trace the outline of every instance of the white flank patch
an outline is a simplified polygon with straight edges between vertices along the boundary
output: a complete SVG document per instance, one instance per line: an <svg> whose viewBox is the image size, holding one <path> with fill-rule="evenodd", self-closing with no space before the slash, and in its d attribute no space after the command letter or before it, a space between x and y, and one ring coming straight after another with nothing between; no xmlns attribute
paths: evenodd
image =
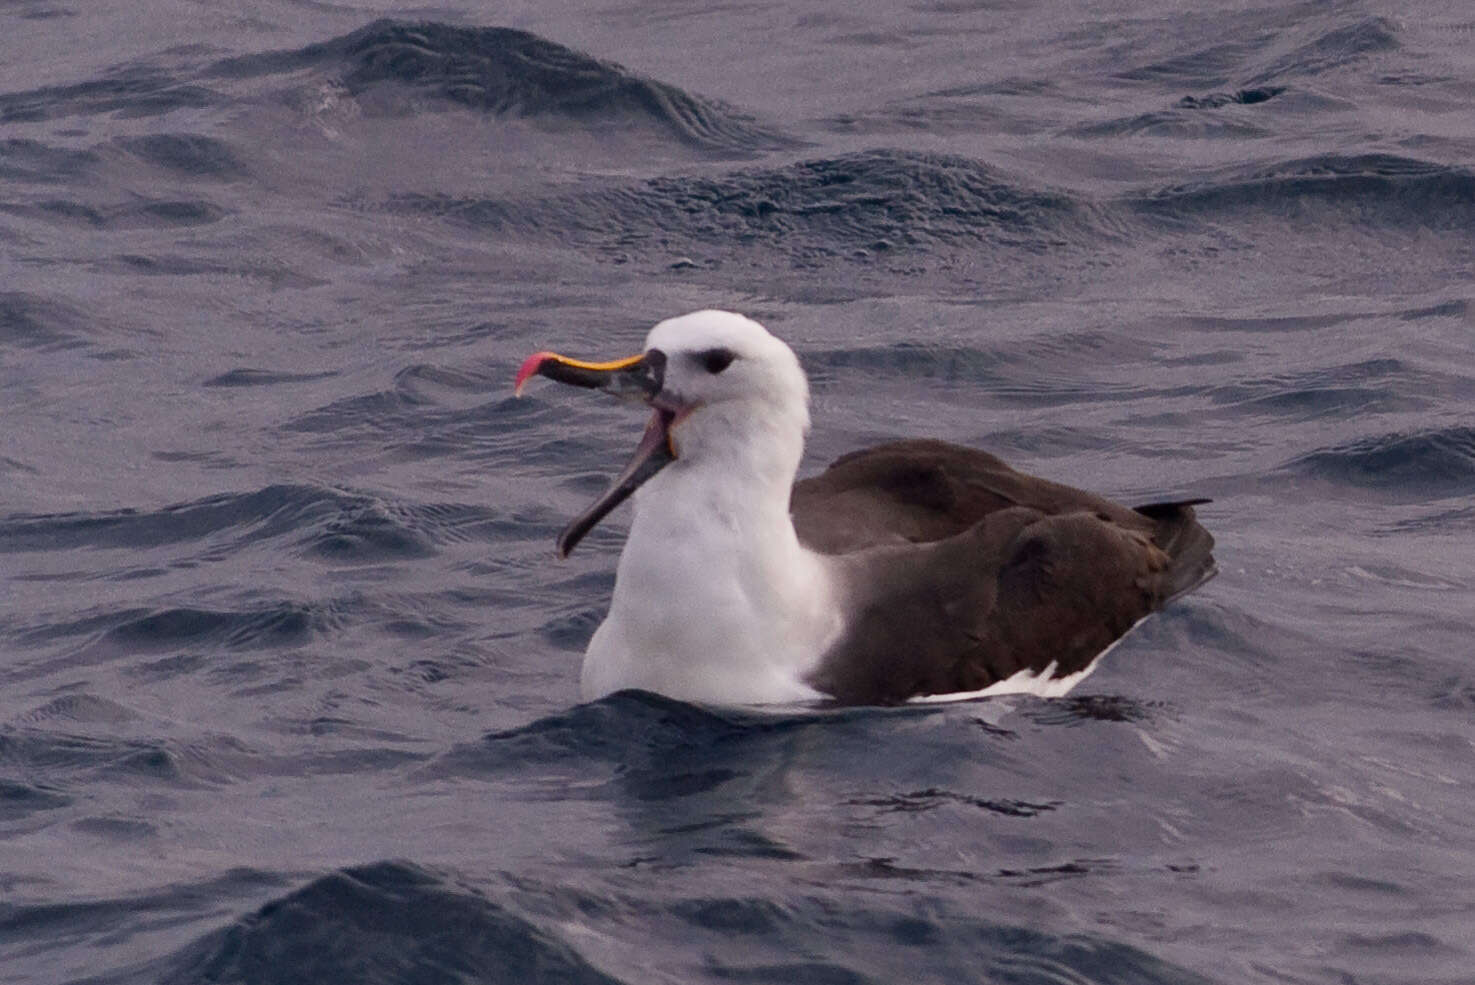
<svg viewBox="0 0 1475 985"><path fill-rule="evenodd" d="M1104 658L1152 614L1148 614L1136 622L1120 637L1103 650L1082 670L1060 677L1053 676L1058 664L1053 661L1038 673L1025 669L1004 680L996 682L980 690L916 696L908 700L908 704L948 703L1009 694L1029 694L1044 698L1062 698L1094 671Z"/></svg>

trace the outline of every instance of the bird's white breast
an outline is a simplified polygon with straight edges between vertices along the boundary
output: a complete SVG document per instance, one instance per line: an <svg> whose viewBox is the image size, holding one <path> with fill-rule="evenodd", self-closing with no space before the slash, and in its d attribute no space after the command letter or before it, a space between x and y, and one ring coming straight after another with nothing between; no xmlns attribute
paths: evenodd
<svg viewBox="0 0 1475 985"><path fill-rule="evenodd" d="M617 570L617 581L609 615L589 642L580 688L587 701L624 688L643 688L684 700L721 704L776 703L813 700L823 696L804 681L842 630L832 577L824 559L800 547L787 513L787 489L777 507L770 491L751 489L714 469L683 467L680 462L666 469L637 494L636 515Z"/></svg>

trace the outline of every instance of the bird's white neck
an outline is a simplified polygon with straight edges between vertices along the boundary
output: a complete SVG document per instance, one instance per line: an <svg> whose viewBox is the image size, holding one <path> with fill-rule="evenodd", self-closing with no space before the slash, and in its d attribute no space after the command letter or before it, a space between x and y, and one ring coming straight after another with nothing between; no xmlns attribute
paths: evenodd
<svg viewBox="0 0 1475 985"><path fill-rule="evenodd" d="M675 437L679 457L636 493L635 516L619 565L610 613L589 644L582 673L582 693L587 701L623 688L638 687L686 700L718 704L790 702L820 697L803 680L840 632L832 582L823 558L801 547L789 516L790 489L802 449L802 429L775 415L771 419L746 411L738 427L718 413L700 413L678 427ZM723 431L721 441L706 441L706 431Z"/></svg>

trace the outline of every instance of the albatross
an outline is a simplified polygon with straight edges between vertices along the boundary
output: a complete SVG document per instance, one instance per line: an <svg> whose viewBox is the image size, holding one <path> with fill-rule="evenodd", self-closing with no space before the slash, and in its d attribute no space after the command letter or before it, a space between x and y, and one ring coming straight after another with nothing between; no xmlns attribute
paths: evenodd
<svg viewBox="0 0 1475 985"><path fill-rule="evenodd" d="M1018 472L988 452L930 439L899 440L845 455L818 476L795 482L810 421L808 381L793 350L755 321L736 313L708 309L663 321L651 328L642 354L596 363L544 351L528 357L515 376L517 395L534 375L644 403L653 410L633 457L605 492L558 535L557 552L563 558L614 508L633 495L634 516L618 565L609 613L588 644L581 675L581 697L590 701L627 687L697 703L733 705L815 702L886 705L1018 691L1061 696L1092 670L1105 651L1145 617L1214 576L1213 539L1194 517L1195 499L1127 507L1094 494Z"/></svg>

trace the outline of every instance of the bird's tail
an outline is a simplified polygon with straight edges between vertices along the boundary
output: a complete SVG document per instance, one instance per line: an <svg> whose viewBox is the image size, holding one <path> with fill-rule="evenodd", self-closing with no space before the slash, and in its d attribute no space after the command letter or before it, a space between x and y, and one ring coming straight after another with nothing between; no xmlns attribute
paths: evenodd
<svg viewBox="0 0 1475 985"><path fill-rule="evenodd" d="M1216 574L1218 569L1212 554L1215 539L1197 522L1193 507L1211 501L1207 499L1188 500L1147 504L1135 507L1136 511L1152 520L1155 524L1154 541L1169 557L1169 591L1163 602L1170 601L1197 588Z"/></svg>

